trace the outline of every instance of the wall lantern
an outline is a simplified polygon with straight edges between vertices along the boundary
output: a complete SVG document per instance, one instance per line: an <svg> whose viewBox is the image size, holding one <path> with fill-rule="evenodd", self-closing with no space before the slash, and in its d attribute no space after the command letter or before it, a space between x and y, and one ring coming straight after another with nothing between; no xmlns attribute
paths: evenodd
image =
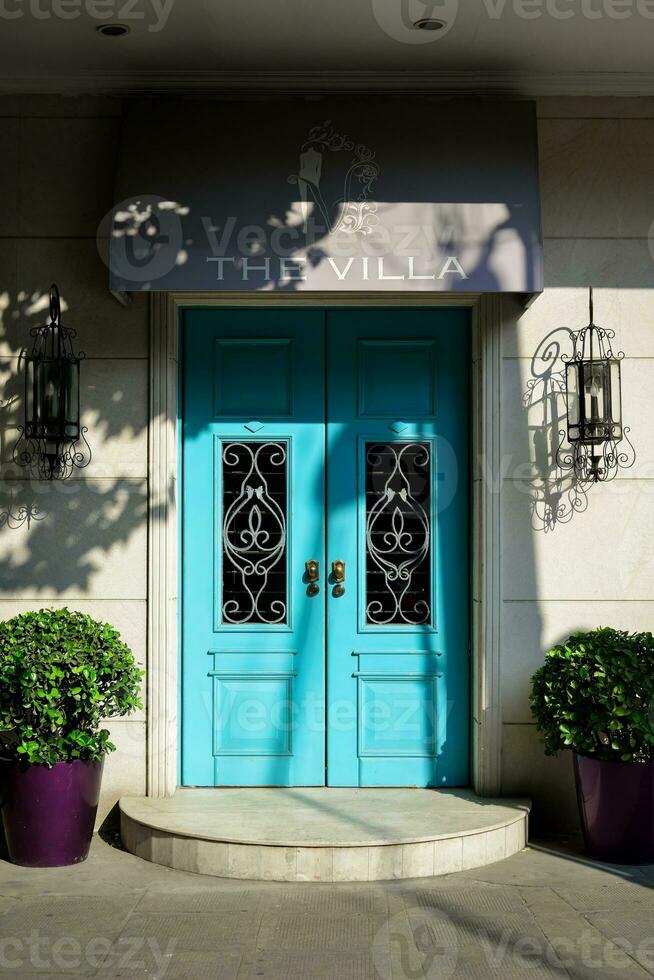
<svg viewBox="0 0 654 980"><path fill-rule="evenodd" d="M614 355L611 349L614 332L594 325L593 308L593 288L589 292L589 326L571 334L573 355L565 360L567 419L567 431L559 433L562 437L556 460L563 469L572 469L579 482L605 482L614 478L619 468L629 468L635 461L635 452L627 436L629 428L623 426L621 395L621 361L624 357L623 351ZM569 444L563 451L562 446L566 439Z"/></svg>
<svg viewBox="0 0 654 980"><path fill-rule="evenodd" d="M19 428L21 434L13 455L14 461L29 470L31 476L45 480L68 479L76 468L84 468L91 460L91 451L85 437L87 429L80 426L80 362L86 356L82 353L75 354L72 343L77 331L64 327L61 323L59 290L55 284L51 286L49 298L50 323L30 330L34 341L31 353L23 356L25 368L25 425Z"/></svg>

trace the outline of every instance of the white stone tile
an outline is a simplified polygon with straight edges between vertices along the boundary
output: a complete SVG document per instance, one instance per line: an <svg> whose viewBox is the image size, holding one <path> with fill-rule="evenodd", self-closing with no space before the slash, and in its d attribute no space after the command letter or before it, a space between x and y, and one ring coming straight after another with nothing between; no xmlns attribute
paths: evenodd
<svg viewBox="0 0 654 980"><path fill-rule="evenodd" d="M539 349L546 351L549 337L555 343L568 344L568 331L578 329L588 324L588 288L581 286L577 288L546 288L525 311L515 307L515 317L504 324L502 335L502 349L504 357L522 357L531 360ZM596 323L605 328L615 331L614 350L623 350L628 358L654 357L654 330L650 327L654 321L654 289L632 288L607 288L594 282L594 310Z"/></svg>
<svg viewBox="0 0 654 980"><path fill-rule="evenodd" d="M117 720L111 719L102 724L110 731L110 739L116 746L116 751L108 754L105 759L100 801L96 823L96 827L100 826L122 796L140 796L145 794L146 766L146 744L145 723L141 721Z"/></svg>
<svg viewBox="0 0 654 980"><path fill-rule="evenodd" d="M17 106L17 112L24 118L34 117L38 119L48 116L52 118L65 117L71 118L82 117L119 117L121 113L121 104L119 99L102 96L67 96L40 94L33 95L21 95L16 98Z"/></svg>
<svg viewBox="0 0 654 980"><path fill-rule="evenodd" d="M285 847L263 846L260 848L261 854L261 876L263 880L284 881L297 881L297 849L293 847Z"/></svg>
<svg viewBox="0 0 654 980"><path fill-rule="evenodd" d="M0 156L0 192L2 196L2 206L0 210L0 236L17 236L19 229L19 217L18 206L20 199L18 191L19 181L19 121L14 118L0 118L0 145L2 149ZM0 294L3 287L0 282Z"/></svg>
<svg viewBox="0 0 654 980"><path fill-rule="evenodd" d="M525 848L527 841L527 830L528 822L526 818L519 820L505 828L506 840L505 844L506 854L506 858Z"/></svg>
<svg viewBox="0 0 654 980"><path fill-rule="evenodd" d="M529 723L533 721L529 706L530 678L542 664L547 651L574 632L604 625L609 625L632 632L649 631L654 623L654 602L623 601L619 599L614 601L505 601L502 606L501 623L501 639L502 657L501 690L503 720L508 723Z"/></svg>
<svg viewBox="0 0 654 980"><path fill-rule="evenodd" d="M531 304L525 310L513 303L509 308L510 315L503 321L502 336L502 353L504 357L521 357L531 359L541 346L546 347L546 338L553 334L552 340L562 343L568 343L568 331L582 328L588 321L588 289L571 287L563 288L553 287L546 289L534 298Z"/></svg>
<svg viewBox="0 0 654 980"><path fill-rule="evenodd" d="M126 359L98 359L85 362L82 367L81 384L82 424L88 427L88 439L93 442L93 458L86 472L86 477L119 477L138 478L147 476L148 458L148 366L146 360Z"/></svg>
<svg viewBox="0 0 654 980"><path fill-rule="evenodd" d="M9 348L5 344L5 336L16 336L16 349L11 349L11 353L19 353L28 338L24 336L19 324L20 312L16 299L18 288L18 248L15 241L0 239L0 358L5 351L9 352ZM0 406L6 405L7 397L3 382Z"/></svg>
<svg viewBox="0 0 654 980"><path fill-rule="evenodd" d="M16 515L22 506L40 509L39 519L13 530L7 525L0 530L0 598L29 599L46 606L48 598L144 599L146 595L147 485L145 480L71 480L63 482L20 482L13 487L5 483L0 493L0 512L10 510Z"/></svg>
<svg viewBox="0 0 654 980"><path fill-rule="evenodd" d="M502 729L502 780L501 791L503 795L525 795L531 798L533 803L532 829L535 834L545 830L549 833L575 833L579 831L579 822L573 776L572 754L566 751L555 758L545 756L542 741L534 725L503 724Z"/></svg>
<svg viewBox="0 0 654 980"><path fill-rule="evenodd" d="M615 331L614 345L616 350L625 352L627 357L654 357L654 331L652 327L654 320L654 289L615 289L599 288L594 290L594 299L596 310L596 319L599 324ZM650 258L654 264L654 239L650 244Z"/></svg>
<svg viewBox="0 0 654 980"><path fill-rule="evenodd" d="M150 860L154 863L170 868L174 867L173 856L173 847L175 839L174 835L151 828Z"/></svg>
<svg viewBox="0 0 654 980"><path fill-rule="evenodd" d="M402 873L404 878L432 876L434 873L434 849L433 842L410 843L402 845Z"/></svg>
<svg viewBox="0 0 654 980"><path fill-rule="evenodd" d="M217 841L197 840L196 845L196 867L193 869L196 873L224 877L229 876L229 844Z"/></svg>
<svg viewBox="0 0 654 980"><path fill-rule="evenodd" d="M486 863L491 863L502 860L506 857L506 828L502 827L497 829L486 832Z"/></svg>
<svg viewBox="0 0 654 980"><path fill-rule="evenodd" d="M620 176L624 162L624 147L620 145L620 121L613 119L540 119L538 128L540 185L543 231L545 236L612 237L620 234L621 203Z"/></svg>
<svg viewBox="0 0 654 980"><path fill-rule="evenodd" d="M402 845L386 845L384 846L370 846L369 851L369 881L380 881L398 879L402 877Z"/></svg>
<svg viewBox="0 0 654 980"><path fill-rule="evenodd" d="M334 882L359 881L369 881L369 847L334 847L333 852L333 878Z"/></svg>
<svg viewBox="0 0 654 980"><path fill-rule="evenodd" d="M463 838L459 837L452 837L434 841L434 875L441 875L453 873L462 870L463 852Z"/></svg>
<svg viewBox="0 0 654 980"><path fill-rule="evenodd" d="M297 881L331 881L333 877L333 850L328 847L298 847L297 852Z"/></svg>
<svg viewBox="0 0 654 980"><path fill-rule="evenodd" d="M654 118L559 118L539 120L539 133L541 202L544 237L597 238L647 238L654 215L654 193L648 167L654 145Z"/></svg>
<svg viewBox="0 0 654 980"><path fill-rule="evenodd" d="M91 448L91 462L84 469L84 478L118 478L139 479L147 476L148 462L148 362L140 359L89 359L82 362L80 382L81 424L87 428L86 438ZM6 361L0 361L0 378L6 407L0 407L3 436L0 446L0 458L6 478L24 475L24 471L12 461L24 421L24 365L17 357Z"/></svg>
<svg viewBox="0 0 654 980"><path fill-rule="evenodd" d="M558 524L555 533L546 534L532 525L533 486L523 481L505 481L502 493L502 566L504 599L541 600L565 599L644 600L654 599L654 555L648 535L642 529L649 527L654 499L654 480L618 479L611 483L590 488L586 510L575 514L567 524Z"/></svg>
<svg viewBox="0 0 654 980"><path fill-rule="evenodd" d="M108 290L109 272L101 257L94 239L28 239L12 245L17 255L17 271L10 298L12 317L5 325L0 347L0 355L17 354L24 345L30 342L29 329L46 321L49 289L53 281L60 289L63 323L77 330L76 346L90 357L147 357L149 340L149 296L144 293L131 294L129 306L123 307ZM0 282L0 295L8 287Z"/></svg>
<svg viewBox="0 0 654 980"><path fill-rule="evenodd" d="M126 849L131 853L145 860L150 860L151 850L151 829L121 813L121 838Z"/></svg>
<svg viewBox="0 0 654 980"><path fill-rule="evenodd" d="M252 879L260 879L262 874L262 848L257 845L229 843L229 877Z"/></svg>
<svg viewBox="0 0 654 980"><path fill-rule="evenodd" d="M544 282L546 289L597 286L625 289L635 288L644 289L654 287L654 263L647 238L637 239L623 239L617 238L544 238Z"/></svg>
<svg viewBox="0 0 654 980"><path fill-rule="evenodd" d="M20 96L16 95L4 95L0 97L0 116L5 117L18 117L20 114Z"/></svg>
<svg viewBox="0 0 654 980"><path fill-rule="evenodd" d="M482 833L467 835L462 838L462 870L466 870L482 866L487 863L486 854L487 833L483 832Z"/></svg>
<svg viewBox="0 0 654 980"><path fill-rule="evenodd" d="M550 96L536 99L537 113L538 119L557 118L645 118L654 119L654 99L645 97L624 97L576 96L572 97Z"/></svg>
<svg viewBox="0 0 654 980"><path fill-rule="evenodd" d="M198 867L198 859L197 850L198 840L191 837L176 835L172 837L171 866L178 870L197 873Z"/></svg>
<svg viewBox="0 0 654 980"><path fill-rule="evenodd" d="M79 118L26 118L21 121L19 159L19 195L24 204L20 219L20 234L24 237L81 236L95 237L99 223L112 204L115 169L119 143L120 119L113 117Z"/></svg>
<svg viewBox="0 0 654 980"><path fill-rule="evenodd" d="M619 124L619 164L613 175L613 181L616 195L620 202L620 213L619 234L624 237L645 238L651 234L654 220L654 188L651 178L651 163L654 153L654 119L622 119Z"/></svg>

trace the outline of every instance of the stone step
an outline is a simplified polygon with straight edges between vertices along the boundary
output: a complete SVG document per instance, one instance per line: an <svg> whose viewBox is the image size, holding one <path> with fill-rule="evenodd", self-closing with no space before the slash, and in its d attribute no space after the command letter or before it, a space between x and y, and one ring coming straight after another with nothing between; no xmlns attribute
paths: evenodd
<svg viewBox="0 0 654 980"><path fill-rule="evenodd" d="M396 788L320 788L184 788L168 799L129 797L120 800L122 841L127 850L147 860L176 869L228 878L286 881L367 881L427 877L479 867L508 857L526 846L530 805L526 800L484 799L467 790Z"/></svg>

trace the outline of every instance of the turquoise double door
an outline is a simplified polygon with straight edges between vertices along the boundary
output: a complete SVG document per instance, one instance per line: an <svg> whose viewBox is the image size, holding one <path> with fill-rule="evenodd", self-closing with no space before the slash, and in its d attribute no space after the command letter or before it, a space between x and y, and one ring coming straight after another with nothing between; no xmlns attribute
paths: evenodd
<svg viewBox="0 0 654 980"><path fill-rule="evenodd" d="M182 785L253 785L418 786L466 785L469 778L469 608L468 407L469 317L464 309L193 309L183 313L183 534Z"/></svg>

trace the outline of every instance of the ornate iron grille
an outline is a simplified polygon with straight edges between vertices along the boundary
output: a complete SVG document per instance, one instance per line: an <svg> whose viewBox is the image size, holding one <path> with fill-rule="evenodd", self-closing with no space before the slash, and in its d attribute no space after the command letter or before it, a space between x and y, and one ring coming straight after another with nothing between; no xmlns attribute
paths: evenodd
<svg viewBox="0 0 654 980"><path fill-rule="evenodd" d="M386 443L366 443L365 491L366 495L366 622L370 625L425 625L431 623L431 460L429 443L390 442Z"/></svg>
<svg viewBox="0 0 654 980"><path fill-rule="evenodd" d="M61 323L60 298L57 286L53 284L50 290L50 323L30 329L33 345L31 353L22 355L25 371L25 424L19 428L20 436L13 453L14 462L27 469L32 477L45 480L68 479L76 468L85 468L91 460L91 451L86 438L87 429L80 423L80 365L85 355L82 351L75 353L73 343L77 332Z"/></svg>
<svg viewBox="0 0 654 980"><path fill-rule="evenodd" d="M222 534L222 622L226 624L279 624L287 622L287 444L282 442L246 442L225 442L222 452L223 521Z"/></svg>

